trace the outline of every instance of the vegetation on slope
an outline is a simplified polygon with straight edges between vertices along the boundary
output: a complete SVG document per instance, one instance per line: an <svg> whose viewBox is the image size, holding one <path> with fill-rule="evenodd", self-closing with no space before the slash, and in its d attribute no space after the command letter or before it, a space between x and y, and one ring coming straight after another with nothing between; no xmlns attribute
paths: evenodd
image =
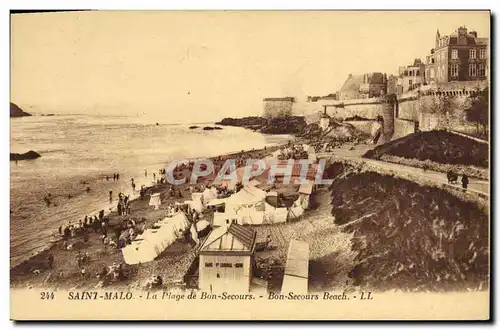
<svg viewBox="0 0 500 330"><path fill-rule="evenodd" d="M488 166L489 145L463 136L442 130L434 131L418 132L407 136L400 139L394 140L379 146L367 152L363 157L374 159L381 159L384 155L401 157L420 161L424 161L428 160L436 163L445 164L469 165L487 168Z"/></svg>
<svg viewBox="0 0 500 330"><path fill-rule="evenodd" d="M488 261L489 257L488 216L473 203L464 201L438 188L424 187L412 182L391 176L370 172L361 172L336 162L327 169L328 177L337 177L332 185L332 214L335 218L335 222L341 230L354 235L352 248L357 254L350 276L356 285L362 285L374 290L385 290L398 289L408 291L443 291L487 288L489 277Z"/></svg>

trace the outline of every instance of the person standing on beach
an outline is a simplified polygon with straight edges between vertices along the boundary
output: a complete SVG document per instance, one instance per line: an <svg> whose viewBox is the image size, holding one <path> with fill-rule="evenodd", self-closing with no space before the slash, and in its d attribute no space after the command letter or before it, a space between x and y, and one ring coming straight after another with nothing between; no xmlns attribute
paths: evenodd
<svg viewBox="0 0 500 330"><path fill-rule="evenodd" d="M156 180L156 173L153 173L153 182L157 181Z"/></svg>
<svg viewBox="0 0 500 330"><path fill-rule="evenodd" d="M50 269L52 269L53 268L54 258L52 254L49 254L47 260L49 268Z"/></svg>
<svg viewBox="0 0 500 330"><path fill-rule="evenodd" d="M112 200L112 190L110 190L109 193L109 201L111 204Z"/></svg>
<svg viewBox="0 0 500 330"><path fill-rule="evenodd" d="M144 173L145 178L147 178L147 171L145 168Z"/></svg>
<svg viewBox="0 0 500 330"><path fill-rule="evenodd" d="M117 175L117 182L119 179L119 173L115 174Z"/></svg>

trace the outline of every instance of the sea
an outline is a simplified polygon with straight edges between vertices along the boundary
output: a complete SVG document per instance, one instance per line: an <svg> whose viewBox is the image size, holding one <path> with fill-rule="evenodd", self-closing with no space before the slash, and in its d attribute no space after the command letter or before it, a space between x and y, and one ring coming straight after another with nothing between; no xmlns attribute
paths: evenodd
<svg viewBox="0 0 500 330"><path fill-rule="evenodd" d="M153 119L143 116L132 117L79 115L55 115L12 118L10 122L10 152L21 153L33 150L41 154L41 158L10 163L10 256L11 268L50 246L60 226L82 220L86 215L93 216L101 210L109 211L116 203L109 203L109 190L116 197L119 192L135 197L131 184L132 177L137 188L144 184L149 185L153 183L153 174L173 160L207 157L228 153L261 148L284 143L293 137L286 135L266 135L243 128L226 126L221 130L203 130L203 126L214 126L214 123L196 124L176 124L156 123ZM50 193L53 202L48 207L44 199ZM113 173L119 173L120 178L117 182L113 180ZM193 125L201 126L196 129L189 129Z"/></svg>

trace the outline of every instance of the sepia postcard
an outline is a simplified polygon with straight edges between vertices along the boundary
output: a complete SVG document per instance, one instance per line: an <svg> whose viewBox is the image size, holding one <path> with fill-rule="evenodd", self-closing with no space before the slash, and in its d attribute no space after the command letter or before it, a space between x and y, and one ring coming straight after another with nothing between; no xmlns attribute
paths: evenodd
<svg viewBox="0 0 500 330"><path fill-rule="evenodd" d="M80 11L11 13L10 148L10 316L12 320L490 320L490 312L490 30L490 11L153 11Z"/></svg>

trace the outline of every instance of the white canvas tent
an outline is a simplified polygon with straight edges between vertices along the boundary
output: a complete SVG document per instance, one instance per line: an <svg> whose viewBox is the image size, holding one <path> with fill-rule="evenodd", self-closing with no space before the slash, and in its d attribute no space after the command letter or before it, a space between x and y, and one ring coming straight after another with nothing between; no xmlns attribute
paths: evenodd
<svg viewBox="0 0 500 330"><path fill-rule="evenodd" d="M188 229L190 224L183 212L179 212L170 218L166 218L154 224L160 228L156 229L146 229L143 234L138 236L131 244L123 248L122 253L126 264L135 264L149 262L153 260L178 238L182 236L183 232Z"/></svg>
<svg viewBox="0 0 500 330"><path fill-rule="evenodd" d="M313 183L309 181L308 183L302 184L300 186L298 191L300 204L304 209L308 209L310 205L310 197L312 193L314 188Z"/></svg>
<svg viewBox="0 0 500 330"><path fill-rule="evenodd" d="M234 194L229 197L226 203L226 208L227 206L231 207L236 208L243 206L251 206L261 202L264 200L267 194L266 192L254 186L248 185L243 187L240 191Z"/></svg>
<svg viewBox="0 0 500 330"><path fill-rule="evenodd" d="M151 195L149 203L149 206L152 206L157 210L161 204L161 202L160 193L156 193Z"/></svg>
<svg viewBox="0 0 500 330"><path fill-rule="evenodd" d="M203 193L192 193L192 200L190 201L185 201L185 204L188 204L190 208L195 210L199 213L200 213L204 210L203 201Z"/></svg>
<svg viewBox="0 0 500 330"><path fill-rule="evenodd" d="M216 191L214 194L213 190L206 188L205 189L202 194L202 197L203 205L207 205L211 200L216 199L217 199L217 195Z"/></svg>
<svg viewBox="0 0 500 330"><path fill-rule="evenodd" d="M237 219L237 215L235 211L234 210L230 208L226 208L225 212L217 212L213 213L213 225L216 226L224 226L228 225L233 222L232 221Z"/></svg>

